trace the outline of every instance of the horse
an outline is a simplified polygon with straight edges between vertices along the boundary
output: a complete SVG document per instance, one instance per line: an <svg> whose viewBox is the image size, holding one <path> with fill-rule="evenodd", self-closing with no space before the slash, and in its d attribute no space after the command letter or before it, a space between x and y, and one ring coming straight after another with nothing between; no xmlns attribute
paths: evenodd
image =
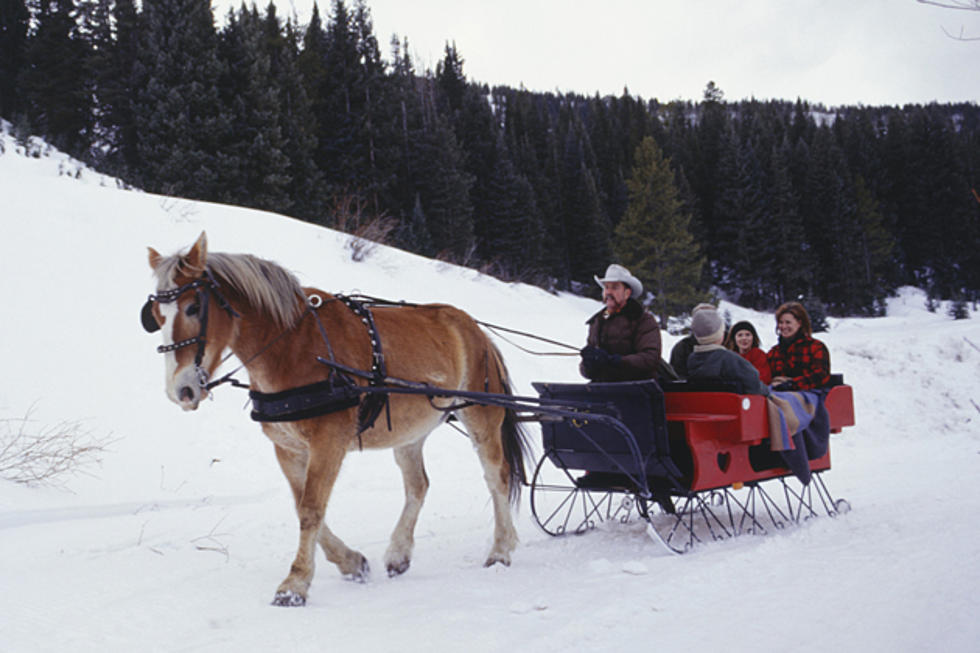
<svg viewBox="0 0 980 653"><path fill-rule="evenodd" d="M215 384L208 382L229 349L243 364L252 392L267 397L332 380L332 369L377 370L381 350L388 376L446 389L511 395L510 382L503 358L488 336L468 314L447 304L374 307L364 316L322 289L301 286L296 277L277 263L248 254L208 253L205 231L186 252L165 257L149 246L148 261L158 284L143 310L144 327L162 332L167 397L186 411L196 410ZM403 478L405 502L383 558L389 577L408 571L414 548L414 530L429 484L421 451L429 433L454 413L471 438L491 495L494 518L493 541L484 566L509 565L518 540L510 511L525 481L526 438L512 409L497 405L447 404L445 400L417 394L381 394L381 418L365 420L363 396L357 394L373 382L363 374L344 377L349 398L327 414L262 423L262 430L274 445L276 458L292 492L299 523L299 545L288 573L275 592L273 605L304 606L314 574L316 544L345 577L364 583L371 571L365 555L347 546L327 525L323 515L346 453L356 449L391 448Z"/></svg>

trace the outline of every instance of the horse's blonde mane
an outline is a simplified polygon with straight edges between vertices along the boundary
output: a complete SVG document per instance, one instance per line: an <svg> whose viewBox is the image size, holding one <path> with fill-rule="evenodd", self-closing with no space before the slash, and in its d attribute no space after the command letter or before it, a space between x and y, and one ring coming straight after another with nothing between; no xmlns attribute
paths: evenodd
<svg viewBox="0 0 980 653"><path fill-rule="evenodd" d="M276 263L247 254L209 253L207 257L207 267L219 285L231 287L237 291L255 308L269 316L281 329L291 328L303 314L305 302L297 302L297 298L306 300L300 284L294 275ZM201 270L190 270L183 256L173 255L162 259L155 271L162 288L173 286L178 270L193 276L199 275Z"/></svg>

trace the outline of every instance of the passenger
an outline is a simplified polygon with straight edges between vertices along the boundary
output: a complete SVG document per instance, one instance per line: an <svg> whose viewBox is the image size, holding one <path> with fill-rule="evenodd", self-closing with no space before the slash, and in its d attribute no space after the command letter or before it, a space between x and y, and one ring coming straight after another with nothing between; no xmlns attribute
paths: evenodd
<svg viewBox="0 0 980 653"><path fill-rule="evenodd" d="M731 328L724 344L729 349L737 353L747 360L756 368L763 383L768 385L773 380L766 353L760 347L760 339L753 325L747 321L740 321Z"/></svg>
<svg viewBox="0 0 980 653"><path fill-rule="evenodd" d="M642 283L623 266L614 263L607 268L604 278L595 277L596 282L603 288L604 309L592 316L587 322L589 329L586 346L581 351L580 373L592 381L605 382L629 381L655 378L662 368L661 353L661 335L657 319L639 303L638 299L642 294Z"/></svg>
<svg viewBox="0 0 980 653"><path fill-rule="evenodd" d="M680 378L688 378L688 359L697 344L696 339L692 333L683 338L675 344L671 351L670 358L670 365ZM692 309L691 314L692 318L700 310L707 308L714 310L714 305L707 303L700 303Z"/></svg>
<svg viewBox="0 0 980 653"><path fill-rule="evenodd" d="M689 375L689 379L717 379L734 383L736 392L740 394L754 394L766 396L770 394L769 387L761 381L758 371L749 361L723 346L725 328L723 319L713 307L699 309L692 319L692 332L698 342L687 362Z"/></svg>
<svg viewBox="0 0 980 653"><path fill-rule="evenodd" d="M807 390L827 385L830 380L830 355L824 343L813 338L810 319L804 307L798 302L789 302L780 306L775 313L779 343L768 352L767 357L772 375L772 387L776 390Z"/></svg>

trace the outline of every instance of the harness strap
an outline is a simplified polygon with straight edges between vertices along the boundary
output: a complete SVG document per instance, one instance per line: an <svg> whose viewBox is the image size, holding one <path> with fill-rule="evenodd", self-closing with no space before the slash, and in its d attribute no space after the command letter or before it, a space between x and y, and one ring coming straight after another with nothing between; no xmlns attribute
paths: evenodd
<svg viewBox="0 0 980 653"><path fill-rule="evenodd" d="M350 309L367 327L372 349L372 357L371 376L368 384L373 387L384 387L387 375L386 366L382 349L381 339L374 321L372 312L365 304L353 298L339 293L336 297ZM386 414L387 428L392 431L389 396L383 394L367 394L361 402L358 415L358 435L359 439L362 432L373 426L383 409Z"/></svg>

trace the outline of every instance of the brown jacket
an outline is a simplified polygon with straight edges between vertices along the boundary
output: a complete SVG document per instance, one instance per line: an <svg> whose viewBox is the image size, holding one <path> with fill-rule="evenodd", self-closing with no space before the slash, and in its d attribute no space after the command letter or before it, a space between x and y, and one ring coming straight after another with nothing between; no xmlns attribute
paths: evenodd
<svg viewBox="0 0 980 653"><path fill-rule="evenodd" d="M587 345L599 347L612 354L621 356L622 360L618 365L606 367L595 381L607 382L640 380L656 377L661 360L661 335L657 319L638 302L631 298L620 312L608 317L603 310L592 316L587 322L589 326ZM579 371L585 376L582 364Z"/></svg>

